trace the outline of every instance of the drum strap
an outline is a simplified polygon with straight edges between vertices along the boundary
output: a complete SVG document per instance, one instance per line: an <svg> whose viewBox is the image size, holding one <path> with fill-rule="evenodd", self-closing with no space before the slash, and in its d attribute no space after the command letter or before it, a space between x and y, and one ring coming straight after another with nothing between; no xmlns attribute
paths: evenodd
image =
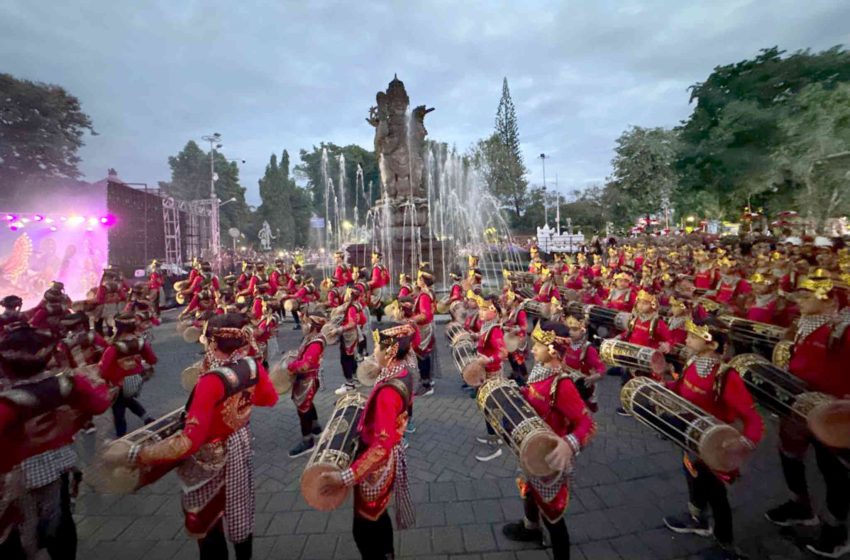
<svg viewBox="0 0 850 560"><path fill-rule="evenodd" d="M204 375L209 374L216 375L222 382L225 389L225 393L220 402L222 402L232 396L256 385L259 380L256 361L252 358L244 358L225 366L218 367L209 371ZM186 407L188 409L194 392L192 393Z"/></svg>
<svg viewBox="0 0 850 560"><path fill-rule="evenodd" d="M725 391L727 376L728 371L733 367L729 364L719 364L715 375L713 384L714 398L714 402L720 402Z"/></svg>
<svg viewBox="0 0 850 560"><path fill-rule="evenodd" d="M572 379L570 372L566 371L562 371L556 375L550 387L549 396L549 403L550 409L554 410L556 405L557 395L558 389L562 380L568 379Z"/></svg>

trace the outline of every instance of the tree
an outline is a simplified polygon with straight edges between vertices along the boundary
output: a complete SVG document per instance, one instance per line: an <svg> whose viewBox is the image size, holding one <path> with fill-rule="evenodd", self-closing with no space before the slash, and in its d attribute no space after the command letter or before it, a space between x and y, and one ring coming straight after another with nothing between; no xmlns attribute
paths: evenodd
<svg viewBox="0 0 850 560"><path fill-rule="evenodd" d="M262 202L256 213L257 230L264 220L268 221L273 231L277 231L275 245L289 249L306 245L308 240L311 205L309 191L298 187L290 175L290 160L288 152L284 149L279 164L276 155L271 156L264 175L259 181L259 189Z"/></svg>
<svg viewBox="0 0 850 560"><path fill-rule="evenodd" d="M168 161L172 175L170 182L160 182L160 187L168 194L178 199L187 200L210 199L210 164L209 153L202 150L195 142L190 140L177 156L169 156ZM235 201L222 204L219 215L222 238L226 243L230 243L230 238L227 233L228 229L235 227L248 235L244 230L250 222L251 214L245 200L245 188L239 184L239 171L237 163L229 161L221 151L214 151L213 170L217 176L215 183L215 194L218 199L225 202L234 197ZM256 232L249 232L252 237Z"/></svg>
<svg viewBox="0 0 850 560"><path fill-rule="evenodd" d="M28 178L44 178L51 177L75 179L81 176L77 166L80 160L77 153L84 144L82 139L86 131L95 136L91 120L82 110L79 100L59 86L16 79L8 74L0 74L0 177L0 184L15 185Z"/></svg>
<svg viewBox="0 0 850 560"><path fill-rule="evenodd" d="M325 148L328 153L328 176L333 181L335 189L339 189L339 155L343 154L345 161L345 197L348 215L352 216L355 198L358 202L358 209L360 224L365 218L366 212L380 196L381 190L380 174L375 153L356 145L338 146L332 143L321 142L319 146L313 146L312 151L300 150L301 163L294 168L295 175L306 183L306 188L311 195L313 212L320 217L325 215L325 185L322 178L322 152ZM356 193L356 177L358 164L363 169L363 193ZM372 186L371 199L367 201L370 182Z"/></svg>
<svg viewBox="0 0 850 560"><path fill-rule="evenodd" d="M504 78L501 98L497 110L494 135L479 142L476 148L477 153L474 159L478 160L491 191L505 207L510 208L513 221L517 221L522 215L527 198L528 185L525 178L527 171L524 165L520 145L517 119L515 109L508 86L507 78Z"/></svg>
<svg viewBox="0 0 850 560"><path fill-rule="evenodd" d="M677 185L678 179L674 165L677 156L678 140L676 131L662 128L651 128L633 127L623 132L616 142L615 155L612 161L613 171L608 180L605 196L612 204L611 213L617 225L622 225L642 215L659 212L669 205L672 194Z"/></svg>
<svg viewBox="0 0 850 560"><path fill-rule="evenodd" d="M806 50L786 56L777 47L761 50L754 59L717 67L706 80L691 87L691 101L697 101L694 111L680 129L681 150L677 159L677 168L680 172L680 188L675 194L675 206L707 215L713 210L715 217L738 216L742 206L749 202L771 206L788 202L799 185L782 174L774 173L775 160L773 155L785 140L780 126L793 101L808 85L818 83L829 89L837 84L850 81L850 53L838 46L816 54Z"/></svg>
<svg viewBox="0 0 850 560"><path fill-rule="evenodd" d="M814 221L819 229L823 227L826 219L844 211L850 210L850 166L848 162L847 151L850 146L850 82L828 87L823 84L811 84L802 89L790 103L786 117L777 124L783 136L783 142L775 151L772 158L778 167L777 171L783 180L793 182L802 186L796 197L796 202L805 215Z"/></svg>

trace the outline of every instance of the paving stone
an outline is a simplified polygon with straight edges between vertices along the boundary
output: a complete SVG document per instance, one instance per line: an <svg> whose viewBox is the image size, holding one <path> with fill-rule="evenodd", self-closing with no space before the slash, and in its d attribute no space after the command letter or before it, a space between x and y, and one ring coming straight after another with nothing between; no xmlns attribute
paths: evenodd
<svg viewBox="0 0 850 560"><path fill-rule="evenodd" d="M483 552L496 550L496 546L492 529L490 525L482 525L468 525L461 528L463 536L465 550L468 552Z"/></svg>
<svg viewBox="0 0 850 560"><path fill-rule="evenodd" d="M451 504L451 506L446 508L445 512L446 522L447 526L454 526L466 524L475 523L476 521L473 511L472 502L455 502Z"/></svg>
<svg viewBox="0 0 850 560"><path fill-rule="evenodd" d="M400 532L400 557L406 557L430 553L432 552L431 533L430 529L409 529Z"/></svg>
<svg viewBox="0 0 850 560"><path fill-rule="evenodd" d="M620 555L608 542L602 541L597 542L586 543L579 546L579 548L586 558L590 558L594 560L622 560Z"/></svg>
<svg viewBox="0 0 850 560"><path fill-rule="evenodd" d="M325 534L312 534L307 537L307 541L301 554L301 558L308 560L325 560L333 556L337 543L338 537Z"/></svg>
<svg viewBox="0 0 850 560"><path fill-rule="evenodd" d="M449 525L438 529L431 529L431 539L433 552L443 554L458 554L464 552L464 543L461 528Z"/></svg>

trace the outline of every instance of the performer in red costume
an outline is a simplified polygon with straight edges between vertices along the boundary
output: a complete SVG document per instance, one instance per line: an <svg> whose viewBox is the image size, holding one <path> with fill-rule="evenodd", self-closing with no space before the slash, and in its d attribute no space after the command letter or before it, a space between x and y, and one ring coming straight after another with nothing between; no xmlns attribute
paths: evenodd
<svg viewBox="0 0 850 560"><path fill-rule="evenodd" d="M767 519L780 526L801 525L818 525L818 519L813 512L806 476L804 459L810 445L814 445L818 468L825 482L827 512L821 519L821 533L816 542L807 546L810 551L823 557L836 558L850 551L847 527L847 519L850 508L850 469L837 457L835 449L827 447L813 438L807 426L788 416L780 420L779 446L782 468L786 483L792 495L789 501L766 512ZM834 283L825 270L817 269L811 275L799 281L799 289L793 296L801 314L794 336L794 343L788 370L807 384L808 390L817 391L840 398L850 398L850 376L846 373L850 360L850 319L838 311L837 295Z"/></svg>
<svg viewBox="0 0 850 560"><path fill-rule="evenodd" d="M696 289L704 292L713 289L718 279L718 273L712 262L708 253L702 249L693 250L694 270L694 278L693 282Z"/></svg>
<svg viewBox="0 0 850 560"><path fill-rule="evenodd" d="M352 275L350 267L345 261L345 253L342 251L338 251L334 252L335 268L333 276L334 285L338 287L345 286L352 282Z"/></svg>
<svg viewBox="0 0 850 560"><path fill-rule="evenodd" d="M534 300L545 303L549 303L553 298L559 301L561 297L560 293L555 283L555 278L548 267L542 266L540 274L540 278L534 285L535 295Z"/></svg>
<svg viewBox="0 0 850 560"><path fill-rule="evenodd" d="M309 315L304 322L306 332L305 337L298 349L295 358L287 364L288 371L293 377L291 398L296 407L301 431L302 439L294 448L289 451L289 457L294 458L311 451L315 444L314 436L321 434L322 429L319 424L317 412L313 402L316 394L320 387L319 373L327 341L320 331L326 322L325 318L317 315Z"/></svg>
<svg viewBox="0 0 850 560"><path fill-rule="evenodd" d="M153 421L142 404L135 398L141 388L143 380L142 375L145 371L145 364L154 365L157 361L157 355L153 352L150 342L137 332L137 318L131 314L119 314L115 319L116 333L105 350L99 364L101 376L111 386L120 388L112 407L116 437L122 437L127 433L126 410L129 409L145 423L149 423Z"/></svg>
<svg viewBox="0 0 850 560"><path fill-rule="evenodd" d="M48 331L56 338L62 335L61 319L70 313L71 301L65 292L63 283L54 281L44 293L43 298L36 307L24 314L31 317L30 323L34 328Z"/></svg>
<svg viewBox="0 0 850 560"><path fill-rule="evenodd" d="M569 375L563 368L564 355L569 339L566 327L559 324L551 323L542 327L538 324L532 333L533 346L532 353L535 359L535 365L530 374L527 385L520 390L529 404L560 438L557 446L545 459L557 473L549 477L541 478L522 473L518 481L523 502L525 515L521 521L503 526L503 534L510 540L542 543L541 521L549 533L553 558L567 560L570 556L570 538L564 517L569 501L569 486L574 460L591 440L595 432L595 424Z"/></svg>
<svg viewBox="0 0 850 560"><path fill-rule="evenodd" d="M344 382L334 393L338 395L342 395L349 391L356 389L355 375L357 367L356 354L358 343L360 339L360 331L365 322L365 316L363 316L360 301L360 291L350 286L346 291L345 299L341 312L344 318L336 333L340 340L340 362L344 377Z"/></svg>
<svg viewBox="0 0 850 560"><path fill-rule="evenodd" d="M69 370L60 375L58 370L47 370L48 361L53 351L53 342L47 334L39 332L22 321L7 327L0 337L0 470L0 559L36 558L40 547L46 548L50 558L73 558L76 553L76 533L68 495L62 496L69 485L69 471L75 467L76 455L71 446L75 434L96 415L109 408L110 399L107 386L82 373Z"/></svg>
<svg viewBox="0 0 850 560"><path fill-rule="evenodd" d="M483 368L488 379L502 375L503 363L508 356L508 352L504 340L504 333L499 321L501 314L501 307L498 301L498 297L494 295L483 297L473 294L467 294L478 306L478 322L480 327L474 336L477 337L477 351L480 356L479 361ZM502 455L501 440L490 425L485 421L487 435L477 437L476 441L485 445L485 450L474 457L479 461L487 462Z"/></svg>
<svg viewBox="0 0 850 560"><path fill-rule="evenodd" d="M607 307L621 311L631 312L635 302L636 293L632 283L633 277L630 271L620 271L613 276L614 286L609 292L603 304Z"/></svg>
<svg viewBox="0 0 850 560"><path fill-rule="evenodd" d="M741 422L741 438L731 447L726 448L726 452L744 455L750 454L762 438L764 427L761 417L756 410L753 400L738 372L722 362L719 353L723 351L721 335L713 334L708 327L688 321L686 327L688 334L686 343L693 353L677 380L666 383L668 388L706 412L729 424ZM688 512L679 515L664 517L664 523L671 531L706 536L714 535L719 545L720 557L729 560L743 558L733 544L732 512L728 501L726 485L737 479L739 473L716 473L695 456L685 453L684 464L689 493ZM713 528L706 510L711 507Z"/></svg>
<svg viewBox="0 0 850 560"><path fill-rule="evenodd" d="M387 511L391 496L395 496L396 525L400 530L411 526L414 518L412 502L408 487L407 468L402 438L407 422L409 409L413 399L413 380L411 372L416 366L411 349L413 326L405 324L378 332L374 330L375 356L381 369L361 417L358 429L361 445L358 456L347 470L340 472L327 472L322 475L322 482L333 488L345 486L354 487L354 512L353 537L363 559L390 559L394 557L393 526Z"/></svg>
<svg viewBox="0 0 850 560"><path fill-rule="evenodd" d="M154 309L156 314L159 315L161 306L165 303L165 295L164 291L165 279L161 269L161 265L159 261L154 259L151 264L151 271L147 283L147 288L152 295L150 300Z"/></svg>
<svg viewBox="0 0 850 560"><path fill-rule="evenodd" d="M254 474L249 424L253 406L273 406L279 398L265 370L252 354L251 333L245 327L245 319L237 314L223 314L209 320L206 331L207 353L210 369L201 374L186 406L185 426L182 430L159 442L131 448L127 457L107 458L116 461L126 460L132 464L161 465L187 460L179 471L183 486L182 501L186 528L190 536L197 538L201 560L222 558L227 548L225 536L233 543L237 560L251 559L255 511Z"/></svg>
<svg viewBox="0 0 850 560"><path fill-rule="evenodd" d="M0 307L4 308L0 316L0 330L1 330L8 325L19 322L27 322L27 318L25 314L21 312L23 301L18 295L7 295L0 302Z"/></svg>
<svg viewBox="0 0 850 560"><path fill-rule="evenodd" d="M744 307L746 313L745 317L749 320L779 325L779 317L777 311L778 299L774 279L761 273L757 272L749 277L749 283L752 289L752 293L748 298L747 304Z"/></svg>
<svg viewBox="0 0 850 560"><path fill-rule="evenodd" d="M519 343L516 349L508 353L508 359L512 372L512 379L520 385L524 384L528 375L526 363L528 348L528 321L527 314L522 305L523 301L511 289L504 294L504 304L505 316L502 322L503 334L515 336Z"/></svg>
<svg viewBox="0 0 850 560"><path fill-rule="evenodd" d="M89 318L84 312L75 312L64 317L61 322L65 332L64 337L57 343L54 355L54 361L57 367L73 369L89 365L98 364L108 345L107 341L95 331L90 329Z"/></svg>
<svg viewBox="0 0 850 560"><path fill-rule="evenodd" d="M569 368L581 372L585 376L575 382L577 389L591 412L599 410L595 392L597 383L605 374L607 366L600 360L597 349L587 340L587 331L585 323L572 316L567 316L565 323L569 331L569 343L564 349L564 365Z"/></svg>
<svg viewBox="0 0 850 560"><path fill-rule="evenodd" d="M434 283L434 277L428 266L422 266L419 271L419 277L417 281L418 292L415 297L412 310L412 315L410 319L417 331L414 336L413 347L416 357L422 386L417 390L417 396L425 396L432 395L434 391L434 383L432 379L432 353L435 341L433 324L434 318L435 303L431 288Z"/></svg>
<svg viewBox="0 0 850 560"><path fill-rule="evenodd" d="M383 255L380 251L374 250L371 256L371 263L372 267L368 282L370 293L369 306L379 323L381 321L384 311L384 301L386 289L390 282L390 276L389 271L383 263Z"/></svg>
<svg viewBox="0 0 850 560"><path fill-rule="evenodd" d="M658 314L658 305L657 298L652 294L644 290L640 290L635 299L635 306L628 324L627 330L618 337L630 343L653 348L659 348L663 353L668 353L671 348L671 337L667 324Z"/></svg>

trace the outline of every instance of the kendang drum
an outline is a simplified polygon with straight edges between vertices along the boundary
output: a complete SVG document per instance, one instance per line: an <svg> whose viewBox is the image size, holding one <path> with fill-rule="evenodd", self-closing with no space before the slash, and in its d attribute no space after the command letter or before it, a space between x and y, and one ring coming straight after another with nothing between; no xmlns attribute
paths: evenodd
<svg viewBox="0 0 850 560"><path fill-rule="evenodd" d="M772 357L775 347L786 338L787 329L771 324L748 320L730 315L720 315L717 319L727 327L729 340L735 347L736 353L755 352L768 358Z"/></svg>
<svg viewBox="0 0 850 560"><path fill-rule="evenodd" d="M739 451L740 432L730 425L724 423L657 382L647 377L635 377L626 383L621 390L620 397L623 408L640 422L667 437L684 450L695 454L712 470L720 472L731 472L737 470L743 463L744 457Z"/></svg>
<svg viewBox="0 0 850 560"><path fill-rule="evenodd" d="M291 313L299 310L300 306L300 301L291 297L284 302L283 306L286 311Z"/></svg>
<svg viewBox="0 0 850 560"><path fill-rule="evenodd" d="M559 438L529 404L524 399L515 382L496 377L490 380L481 387L477 396L477 403L487 422L510 448L518 458L523 470L533 476L542 477L549 476L555 473L546 460L546 456L554 450L559 442Z"/></svg>
<svg viewBox="0 0 850 560"><path fill-rule="evenodd" d="M311 507L321 511L331 511L340 506L347 498L349 491L348 487L339 488L332 492L320 482L322 473L334 471L339 473L349 467L356 455L360 442L356 427L366 405L366 398L358 392L350 392L338 400L313 452L302 474L300 484L302 496Z"/></svg>
<svg viewBox="0 0 850 560"><path fill-rule="evenodd" d="M338 314L333 316L332 316L330 320L322 326L321 333L330 345L336 344L338 342L339 336L336 331L342 324L345 318L344 314Z"/></svg>
<svg viewBox="0 0 850 560"><path fill-rule="evenodd" d="M181 384L185 391L192 391L194 388L202 372L202 361L198 360L184 369L181 374Z"/></svg>
<svg viewBox="0 0 850 560"><path fill-rule="evenodd" d="M630 313L613 309L598 305L585 305L584 310L585 316L583 317L595 331L600 338L607 338L613 335L617 331L627 331L630 318Z"/></svg>
<svg viewBox="0 0 850 560"><path fill-rule="evenodd" d="M128 465L125 459L132 447L149 445L165 439L183 429L185 421L185 409L181 407L105 446L94 466L95 472L92 478L96 487L103 492L122 494L128 494L155 482L179 465L182 461L153 465ZM109 460L110 455L118 460Z"/></svg>
<svg viewBox="0 0 850 560"><path fill-rule="evenodd" d="M525 311L530 315L547 320L551 318L553 306L548 302L543 302L532 300L527 300L522 304Z"/></svg>
<svg viewBox="0 0 850 560"><path fill-rule="evenodd" d="M399 322L403 320L403 313L397 300L394 300L384 308L384 313L390 320L395 322Z"/></svg>
<svg viewBox="0 0 850 560"><path fill-rule="evenodd" d="M601 343L599 353L600 359L609 366L623 367L647 373L660 372L666 370L666 361L664 356L659 350L614 339L607 339Z"/></svg>
<svg viewBox="0 0 850 560"><path fill-rule="evenodd" d="M486 378L486 372L484 368L478 361L480 356L477 350L477 344L470 340L466 340L460 342L452 348L452 356L458 369L460 372L465 383L471 386L476 387L481 386L484 382Z"/></svg>
<svg viewBox="0 0 850 560"><path fill-rule="evenodd" d="M446 334L452 347L462 341L467 341L471 339L470 334L461 323L451 322L446 324Z"/></svg>
<svg viewBox="0 0 850 560"><path fill-rule="evenodd" d="M844 448L850 447L850 401L837 399L833 396L811 390L805 382L787 371L773 364L758 354L745 354L734 357L729 364L738 372L749 390L760 404L770 411L782 417L790 417L807 424L818 439L829 446Z"/></svg>
<svg viewBox="0 0 850 560"><path fill-rule="evenodd" d="M520 350L522 346L525 339L519 334L515 332L511 331L507 331L504 335L505 346L508 352L512 353Z"/></svg>
<svg viewBox="0 0 850 560"><path fill-rule="evenodd" d="M284 354L275 364L269 372L269 377L276 391L280 395L287 394L291 390L293 382L293 376L289 371L288 366L297 356L298 350L290 350Z"/></svg>
<svg viewBox="0 0 850 560"><path fill-rule="evenodd" d="M369 387L374 386L381 369L374 355L369 355L362 360L358 365L356 372L356 375L359 382L365 386Z"/></svg>
<svg viewBox="0 0 850 560"><path fill-rule="evenodd" d="M436 302L436 309L437 313L441 314L445 314L449 312L450 307L449 296L445 296Z"/></svg>

